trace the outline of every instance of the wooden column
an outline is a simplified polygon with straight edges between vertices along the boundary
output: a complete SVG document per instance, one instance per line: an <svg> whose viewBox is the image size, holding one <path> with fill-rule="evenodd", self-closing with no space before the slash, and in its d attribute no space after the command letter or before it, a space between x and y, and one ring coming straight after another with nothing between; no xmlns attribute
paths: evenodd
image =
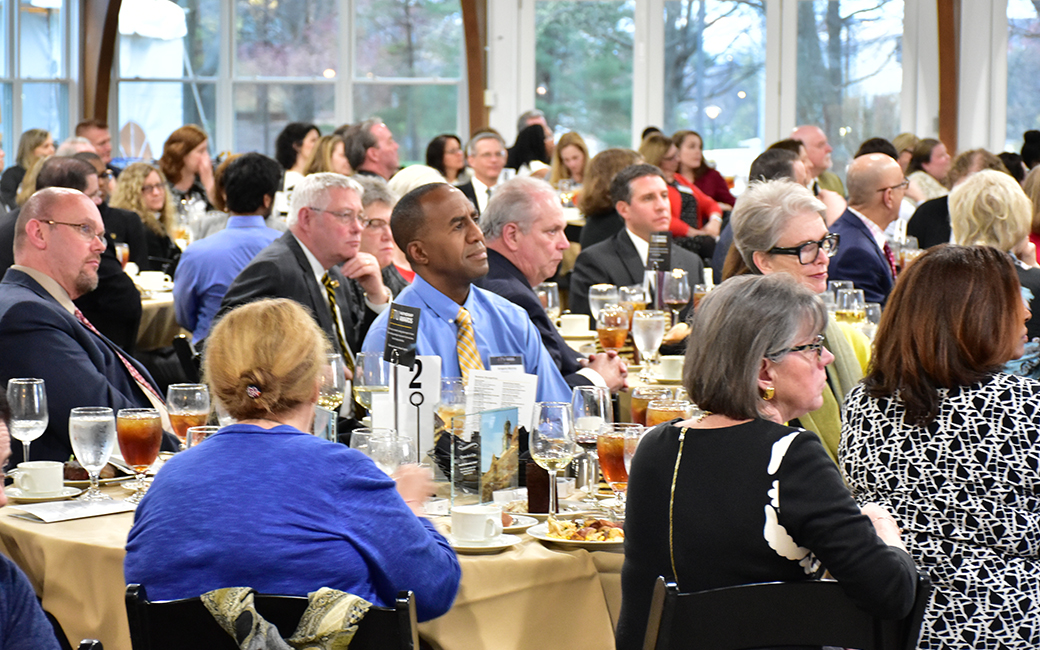
<svg viewBox="0 0 1040 650"><path fill-rule="evenodd" d="M487 17L487 0L461 0L466 54L466 66L470 133L459 134L465 144L471 134L489 125L489 114L485 105L484 96L487 85L486 73Z"/></svg>
<svg viewBox="0 0 1040 650"><path fill-rule="evenodd" d="M109 95L121 0L82 0L81 55L81 78L83 118L107 121Z"/></svg>
<svg viewBox="0 0 1040 650"><path fill-rule="evenodd" d="M939 138L945 145L948 151L954 156L958 150L958 62L959 48L957 22L960 12L960 0L936 0L938 12L939 82Z"/></svg>

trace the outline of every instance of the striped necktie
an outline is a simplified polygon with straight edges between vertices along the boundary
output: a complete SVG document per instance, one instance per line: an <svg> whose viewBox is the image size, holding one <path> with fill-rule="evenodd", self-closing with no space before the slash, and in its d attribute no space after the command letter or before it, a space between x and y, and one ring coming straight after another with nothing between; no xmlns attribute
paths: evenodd
<svg viewBox="0 0 1040 650"><path fill-rule="evenodd" d="M464 383L468 383L470 372L474 370L483 370L484 368L479 352L476 345L471 316L465 308L461 307L455 321L458 329L457 340L457 349L459 364Z"/></svg>
<svg viewBox="0 0 1040 650"><path fill-rule="evenodd" d="M353 354L346 342L342 328L339 309L336 300L336 290L339 286L339 282L331 278L327 272L322 277L322 283L325 288L335 331L339 346L345 362L348 368L353 371L354 365Z"/></svg>

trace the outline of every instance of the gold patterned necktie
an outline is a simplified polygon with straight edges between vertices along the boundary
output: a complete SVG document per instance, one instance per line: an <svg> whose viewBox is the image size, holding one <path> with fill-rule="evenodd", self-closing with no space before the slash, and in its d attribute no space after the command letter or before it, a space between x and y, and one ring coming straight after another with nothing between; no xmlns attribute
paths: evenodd
<svg viewBox="0 0 1040 650"><path fill-rule="evenodd" d="M476 345L471 316L465 308L461 307L455 321L458 329L457 338L457 349L459 364L464 383L468 383L469 373L474 370L483 370L484 368L479 352Z"/></svg>
<svg viewBox="0 0 1040 650"><path fill-rule="evenodd" d="M331 278L327 272L322 277L322 283L325 288L335 331L339 346L345 362L348 368L353 371L354 365L352 352L346 342L342 328L339 309L336 300L336 294L335 289L339 287L339 282Z"/></svg>

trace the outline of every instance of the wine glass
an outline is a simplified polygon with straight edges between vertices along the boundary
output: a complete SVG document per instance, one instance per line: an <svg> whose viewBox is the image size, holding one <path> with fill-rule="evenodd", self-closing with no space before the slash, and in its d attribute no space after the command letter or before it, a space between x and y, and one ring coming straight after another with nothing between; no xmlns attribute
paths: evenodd
<svg viewBox="0 0 1040 650"><path fill-rule="evenodd" d="M397 432L391 428L358 428L351 432L350 447L362 453L372 459L378 467L388 475L392 475L400 465L414 457L414 447L410 438L398 436Z"/></svg>
<svg viewBox="0 0 1040 650"><path fill-rule="evenodd" d="M198 445L204 440L217 433L221 427L217 426L196 426L188 428L186 442L186 448L191 448Z"/></svg>
<svg viewBox="0 0 1040 650"><path fill-rule="evenodd" d="M643 310L647 308L648 299L647 292L644 286L640 284L638 285L622 286L618 288L619 294L619 304L627 310L631 328L633 313L638 310Z"/></svg>
<svg viewBox="0 0 1040 650"><path fill-rule="evenodd" d="M29 461L30 443L41 436L47 428L49 420L44 379L34 378L14 378L9 380L7 388L7 397L11 413L9 423L11 436L21 441L23 446L23 461Z"/></svg>
<svg viewBox="0 0 1040 650"><path fill-rule="evenodd" d="M597 460L593 453L596 449L598 433L602 424L613 422L612 401L608 388L595 386L578 386L573 391L571 403L577 442L583 450L581 457L586 462L586 489L587 495L584 501L593 505L598 503L595 497L595 489L599 473Z"/></svg>
<svg viewBox="0 0 1040 650"><path fill-rule="evenodd" d="M167 394L167 404L171 425L180 441L182 450L187 448L187 432L189 428L205 425L208 419L210 407L210 398L208 388L205 384L181 384L170 384Z"/></svg>
<svg viewBox="0 0 1040 650"><path fill-rule="evenodd" d="M619 303L619 292L616 286L611 284L596 284L589 287L589 303L590 311L594 319L598 322L599 318L600 310L605 306Z"/></svg>
<svg viewBox="0 0 1040 650"><path fill-rule="evenodd" d="M685 270L677 268L664 275L662 291L663 300L673 313L673 325L678 323L680 311L689 303L692 294L688 275Z"/></svg>
<svg viewBox="0 0 1040 650"><path fill-rule="evenodd" d="M646 415L646 427L651 428L665 422L668 422L676 418L686 418L692 415L692 403L687 400L681 399L659 399L649 402Z"/></svg>
<svg viewBox="0 0 1040 650"><path fill-rule="evenodd" d="M124 460L136 472L137 490L126 501L132 503L140 503L149 486L145 480L145 472L157 458L162 439L162 431L159 413L156 409L146 408L133 408L118 410L116 424L119 447Z"/></svg>
<svg viewBox="0 0 1040 650"><path fill-rule="evenodd" d="M389 394L389 365L384 359L383 352L363 352L356 355L353 383L353 392L355 400L367 409L371 409L373 393Z"/></svg>
<svg viewBox="0 0 1040 650"><path fill-rule="evenodd" d="M556 498L556 479L558 471L567 467L577 453L577 443L573 423L571 404L562 402L539 402L535 404L533 425L529 440L529 446L532 459L549 474L549 517L554 519L558 509Z"/></svg>
<svg viewBox="0 0 1040 650"><path fill-rule="evenodd" d="M867 321L865 296L863 290L849 289L838 289L836 297L836 304L835 317L838 322L842 322L857 326L861 325Z"/></svg>
<svg viewBox="0 0 1040 650"><path fill-rule="evenodd" d="M555 323L559 319L561 312L560 297L558 284L554 282L543 282L535 287L535 292L541 304L545 310L551 322Z"/></svg>
<svg viewBox="0 0 1040 650"><path fill-rule="evenodd" d="M648 405L652 400L666 399L670 399L674 396L671 388L662 386L639 386L632 389L631 398L631 421L636 424L645 425Z"/></svg>
<svg viewBox="0 0 1040 650"><path fill-rule="evenodd" d="M855 287L852 281L829 280L828 283L828 292L832 293L836 299L838 291L845 289L854 289Z"/></svg>
<svg viewBox="0 0 1040 650"><path fill-rule="evenodd" d="M617 501L616 512L624 513L628 478L628 474L624 460L626 443L625 439L629 432L640 432L644 429L640 425L623 423L603 424L600 430L597 441L597 448L600 468L605 480L614 492Z"/></svg>
<svg viewBox="0 0 1040 650"><path fill-rule="evenodd" d="M330 352L326 354L326 364L322 372L318 405L335 412L340 408L343 402L346 385L345 372L345 364L340 353Z"/></svg>
<svg viewBox="0 0 1040 650"><path fill-rule="evenodd" d="M651 366L656 364L659 349L670 321L670 315L664 311L650 310L638 310L633 313L632 320L632 335L634 343L644 364L644 368L640 374L640 381L649 382L652 377Z"/></svg>
<svg viewBox="0 0 1040 650"><path fill-rule="evenodd" d="M600 343L604 350L612 350L616 352L622 348L627 340L629 328L629 318L627 310L619 304L605 305L600 311L597 321L597 333Z"/></svg>
<svg viewBox="0 0 1040 650"><path fill-rule="evenodd" d="M643 436L646 432L646 428L642 427L625 429L624 436L624 463L627 474L631 472L631 463L637 448Z"/></svg>
<svg viewBox="0 0 1040 650"><path fill-rule="evenodd" d="M71 445L77 460L88 473L90 481L90 488L76 500L98 501L113 500L110 496L102 493L98 487L99 475L109 460L116 440L116 425L112 409L108 407L77 407L70 410L69 431Z"/></svg>

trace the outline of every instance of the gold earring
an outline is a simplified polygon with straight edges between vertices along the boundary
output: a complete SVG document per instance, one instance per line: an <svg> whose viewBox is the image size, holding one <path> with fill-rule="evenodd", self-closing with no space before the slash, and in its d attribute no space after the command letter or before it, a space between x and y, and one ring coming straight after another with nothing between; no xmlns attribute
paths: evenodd
<svg viewBox="0 0 1040 650"><path fill-rule="evenodd" d="M772 400L775 394L775 391L774 387L770 386L763 389L763 393L762 398L767 401Z"/></svg>

